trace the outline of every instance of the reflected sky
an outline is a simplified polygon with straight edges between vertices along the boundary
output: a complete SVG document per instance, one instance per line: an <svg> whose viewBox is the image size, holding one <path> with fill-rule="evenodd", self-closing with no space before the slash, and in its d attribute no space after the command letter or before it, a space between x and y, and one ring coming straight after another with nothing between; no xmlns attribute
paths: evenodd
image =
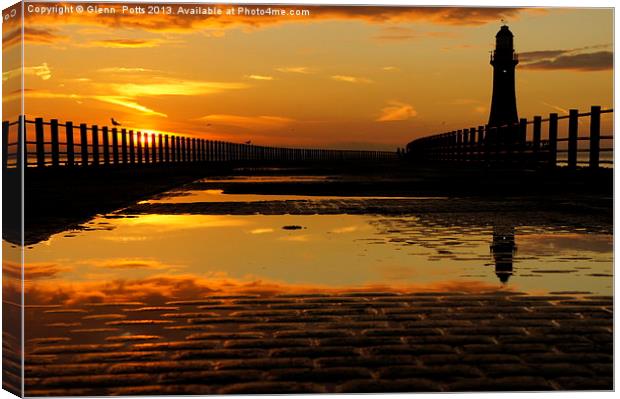
<svg viewBox="0 0 620 399"><path fill-rule="evenodd" d="M422 217L384 217L368 215L288 215L269 216L257 215L240 216L218 215L148 215L128 217L100 216L85 225L85 230L60 233L27 249L26 256L28 303L38 303L53 291L55 300L65 300L79 291L102 296L117 295L117 299L131 299L158 294L181 298L212 291L236 291L250 288L280 291L342 290L375 287L397 290L454 289L510 289L534 293L576 290L611 295L612 251L612 235L549 227L518 226L514 228L516 249L513 261L514 270L508 282L503 284L496 275L490 247L493 240L493 225L432 225Z"/></svg>
<svg viewBox="0 0 620 399"><path fill-rule="evenodd" d="M155 198L138 202L138 204L173 203L215 202L246 202L269 201L280 201L303 200L310 201L331 200L360 198L362 197L322 196L297 195L233 194L224 193L223 189L207 189L205 190L175 190L164 193ZM426 199L431 200L441 198L439 197L390 197L370 196L362 198L374 199Z"/></svg>

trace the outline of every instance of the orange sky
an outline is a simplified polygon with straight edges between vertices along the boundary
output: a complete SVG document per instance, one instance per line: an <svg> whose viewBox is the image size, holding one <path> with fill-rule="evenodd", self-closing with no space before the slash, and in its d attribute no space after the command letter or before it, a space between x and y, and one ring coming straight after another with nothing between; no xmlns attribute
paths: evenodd
<svg viewBox="0 0 620 399"><path fill-rule="evenodd" d="M517 99L520 118L557 111L562 114L569 108L588 109L590 105L611 106L613 93L612 48L613 13L611 9L406 8L370 7L301 7L311 15L295 16L208 16L123 14L119 4L114 14L73 13L42 15L26 9L25 78L26 115L104 125L113 117L128 127L189 134L209 138L269 145L393 149L418 136L482 124L487 121L491 89L491 67L488 60L501 19L506 19L515 35L515 45L522 58L517 73ZM11 108L17 105L19 72L5 68L3 75L3 106ZM3 24L3 51L6 59L15 58L19 48L15 33L16 24ZM179 4L173 4L172 11L177 15Z"/></svg>

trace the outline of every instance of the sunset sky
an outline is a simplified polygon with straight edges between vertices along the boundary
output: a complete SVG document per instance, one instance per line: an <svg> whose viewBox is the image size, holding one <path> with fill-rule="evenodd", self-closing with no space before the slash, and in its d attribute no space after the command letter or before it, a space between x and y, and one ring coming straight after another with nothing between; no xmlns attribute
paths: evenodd
<svg viewBox="0 0 620 399"><path fill-rule="evenodd" d="M568 108L589 109L590 105L613 106L613 11L609 9L526 9L339 7L296 7L310 10L310 16L272 17L246 16L173 16L123 15L112 15L66 14L62 16L43 16L26 13L25 75L26 115L104 125L113 117L131 128L189 134L207 138L272 145L392 149L416 137L485 123L488 119L492 72L488 57L503 18L515 35L515 45L521 61L517 69L517 103L520 118L553 112L565 113ZM3 106L14 106L20 95L16 91L19 73L3 71ZM3 51L6 57L18 51L14 23L3 24Z"/></svg>

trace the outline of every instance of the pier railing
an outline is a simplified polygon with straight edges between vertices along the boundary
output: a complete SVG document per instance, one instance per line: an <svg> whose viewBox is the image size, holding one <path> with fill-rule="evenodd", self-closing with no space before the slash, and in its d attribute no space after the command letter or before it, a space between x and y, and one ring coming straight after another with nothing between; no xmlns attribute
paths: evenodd
<svg viewBox="0 0 620 399"><path fill-rule="evenodd" d="M210 140L173 134L154 133L125 128L80 124L69 121L61 123L56 119L45 121L42 117L31 120L21 116L14 122L2 121L3 147L3 168L14 168L22 164L22 156L25 167L45 168L50 167L85 167L142 166L160 164L215 162L271 161L276 162L302 162L375 161L396 159L398 153L387 151L341 150L275 147Z"/></svg>
<svg viewBox="0 0 620 399"><path fill-rule="evenodd" d="M613 165L613 123L609 123L609 132L601 132L601 117L607 115L612 119L613 109L602 110L600 106L592 106L590 112L581 113L576 109L569 110L568 115L560 116L556 113L552 113L547 117L536 116L530 120L524 119L513 125L472 127L424 137L414 140L407 144L405 154L407 158L414 161L465 164L508 164L536 166L566 166L573 169L582 166L593 168ZM585 128L580 131L580 124Z"/></svg>

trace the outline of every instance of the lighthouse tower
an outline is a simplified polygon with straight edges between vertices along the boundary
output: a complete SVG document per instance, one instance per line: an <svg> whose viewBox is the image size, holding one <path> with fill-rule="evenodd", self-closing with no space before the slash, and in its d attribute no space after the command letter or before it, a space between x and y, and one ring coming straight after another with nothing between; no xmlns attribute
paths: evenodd
<svg viewBox="0 0 620 399"><path fill-rule="evenodd" d="M493 89L490 116L488 124L491 126L497 126L508 124L517 123L518 119L516 103L515 82L515 68L518 63L518 57L514 50L513 41L513 34L506 25L502 25L496 36L496 46L491 55L490 63L493 67Z"/></svg>

